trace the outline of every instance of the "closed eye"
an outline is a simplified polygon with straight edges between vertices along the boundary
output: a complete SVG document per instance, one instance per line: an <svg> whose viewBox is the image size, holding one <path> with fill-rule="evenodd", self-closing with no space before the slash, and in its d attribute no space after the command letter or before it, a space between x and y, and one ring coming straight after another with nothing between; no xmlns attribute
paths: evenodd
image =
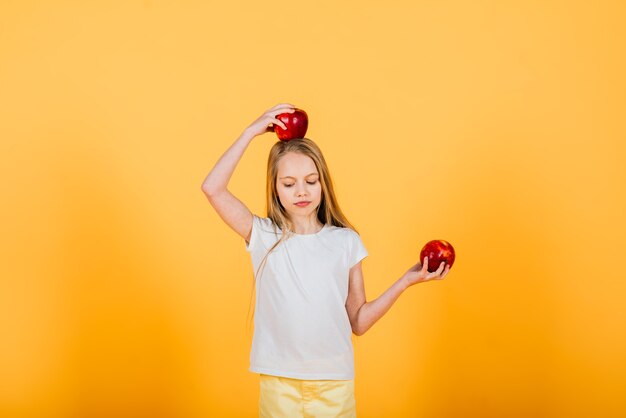
<svg viewBox="0 0 626 418"><path fill-rule="evenodd" d="M307 180L307 184L312 185L316 184L317 182L318 181L308 182ZM284 184L284 187L290 187L294 185L295 184Z"/></svg>

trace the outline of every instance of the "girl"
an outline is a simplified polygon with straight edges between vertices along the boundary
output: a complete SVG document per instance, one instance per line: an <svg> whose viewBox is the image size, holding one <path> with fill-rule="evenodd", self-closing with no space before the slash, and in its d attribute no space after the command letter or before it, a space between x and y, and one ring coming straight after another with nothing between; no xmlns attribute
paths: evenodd
<svg viewBox="0 0 626 418"><path fill-rule="evenodd" d="M276 142L270 151L267 168L267 218L255 215L227 189L228 182L248 145L256 136L273 131L273 125L286 126L275 117L282 113L295 112L295 106L284 102L269 109L250 125L218 161L204 181L202 188L210 203L227 225L245 239L246 250L250 253L255 272L256 308L249 370L260 374L259 417L356 417L354 391L354 365L351 333L361 335L386 313L403 291L413 284L444 278L450 269L442 263L436 272L428 273L428 258L413 266L383 294L373 301L366 302L361 262L368 254L358 234L339 208L328 168L320 150L314 142L306 138Z"/></svg>

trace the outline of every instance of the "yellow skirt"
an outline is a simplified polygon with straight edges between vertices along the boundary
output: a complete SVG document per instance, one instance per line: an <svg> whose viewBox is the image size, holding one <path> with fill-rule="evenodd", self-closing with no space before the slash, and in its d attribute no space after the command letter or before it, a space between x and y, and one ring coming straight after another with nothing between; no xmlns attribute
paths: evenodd
<svg viewBox="0 0 626 418"><path fill-rule="evenodd" d="M354 380L302 380L270 375L260 374L259 418L279 418L316 417L351 418L356 417L356 409L354 393Z"/></svg>

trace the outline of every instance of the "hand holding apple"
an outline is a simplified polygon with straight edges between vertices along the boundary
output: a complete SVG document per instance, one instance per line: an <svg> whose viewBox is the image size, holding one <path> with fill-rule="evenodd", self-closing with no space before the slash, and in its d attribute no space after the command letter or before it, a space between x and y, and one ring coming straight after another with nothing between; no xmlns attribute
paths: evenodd
<svg viewBox="0 0 626 418"><path fill-rule="evenodd" d="M267 132L273 132L276 126L286 129L287 127L283 122L277 119L277 116L283 114L289 114L295 112L295 106L288 103L281 103L267 110L246 128L244 132L246 136L255 137Z"/></svg>
<svg viewBox="0 0 626 418"><path fill-rule="evenodd" d="M275 117L286 126L284 128L279 125L274 125L274 130L280 140L285 141L297 138L304 138L308 127L308 116L304 110L296 108L293 112L279 114Z"/></svg>
<svg viewBox="0 0 626 418"><path fill-rule="evenodd" d="M420 261L412 267L403 275L403 279L407 282L409 286L418 283L425 282L431 280L440 280L445 278L453 264L455 259L455 254L454 249L448 242L441 240L434 240L428 242L423 248L420 253Z"/></svg>
<svg viewBox="0 0 626 418"><path fill-rule="evenodd" d="M451 244L443 240L431 240L422 249L420 253L420 261L427 257L430 264L428 271L433 273L439 266L443 262L451 268L455 260L455 251Z"/></svg>
<svg viewBox="0 0 626 418"><path fill-rule="evenodd" d="M438 269L433 272L429 272L428 267L428 258L424 258L424 264L419 262L410 268L402 277L410 286L419 283L426 282L432 280L442 280L449 273L450 267L449 265L445 266L445 262L441 262Z"/></svg>

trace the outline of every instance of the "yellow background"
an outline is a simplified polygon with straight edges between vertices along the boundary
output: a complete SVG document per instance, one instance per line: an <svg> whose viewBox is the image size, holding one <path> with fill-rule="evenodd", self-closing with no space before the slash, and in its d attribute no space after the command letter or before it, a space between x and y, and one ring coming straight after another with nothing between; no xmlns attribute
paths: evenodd
<svg viewBox="0 0 626 418"><path fill-rule="evenodd" d="M266 109L282 101L293 103L309 112L309 137L319 144L327 158L343 210L358 229L369 252L363 271L369 301L380 295L414 263L424 242L440 237L456 247L457 262L446 280L410 287L375 326L355 341L357 406L360 417L626 417L626 279L623 268L626 252L626 126L626 8L621 2L487 1L286 2L120 1L5 1L0 2L0 237L0 417L254 417L257 411L258 375L247 372L252 331L246 322L252 289L252 267L243 242L214 212L199 187L215 162L247 126ZM268 133L253 140L231 180L230 189L256 214L264 214L265 159L276 137Z"/></svg>

